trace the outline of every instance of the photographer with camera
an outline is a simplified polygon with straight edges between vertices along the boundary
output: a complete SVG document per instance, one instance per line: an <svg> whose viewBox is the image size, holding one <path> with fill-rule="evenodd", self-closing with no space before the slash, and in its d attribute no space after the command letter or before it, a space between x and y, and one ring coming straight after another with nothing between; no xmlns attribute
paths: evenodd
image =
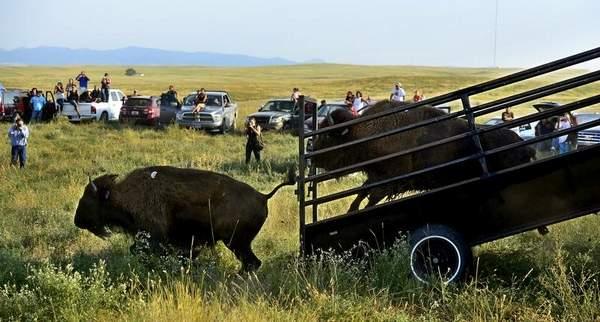
<svg viewBox="0 0 600 322"><path fill-rule="evenodd" d="M264 144L262 138L261 127L256 123L256 119L252 116L248 121L246 128L247 143L246 144L246 164L250 163L251 154L254 154L256 161L259 162L261 158L260 153L264 148Z"/></svg>
<svg viewBox="0 0 600 322"><path fill-rule="evenodd" d="M24 168L26 160L26 148L28 140L29 134L29 130L20 117L15 117L15 124L9 128L8 132L8 136L11 142L11 165L16 166L18 160L19 162L20 168Z"/></svg>

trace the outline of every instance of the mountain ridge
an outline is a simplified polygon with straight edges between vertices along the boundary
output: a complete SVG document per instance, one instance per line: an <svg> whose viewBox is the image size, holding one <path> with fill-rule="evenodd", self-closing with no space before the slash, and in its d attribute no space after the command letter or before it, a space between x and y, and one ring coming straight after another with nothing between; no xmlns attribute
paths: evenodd
<svg viewBox="0 0 600 322"><path fill-rule="evenodd" d="M253 66L288 65L296 64L298 62L279 57L266 58L239 54L230 54L210 52L190 52L160 49L133 46L115 49L101 50L83 48L75 49L61 47L44 46L31 48L19 48L8 50L0 49L0 64L5 65L132 65L189 65L212 66L236 66L240 67Z"/></svg>

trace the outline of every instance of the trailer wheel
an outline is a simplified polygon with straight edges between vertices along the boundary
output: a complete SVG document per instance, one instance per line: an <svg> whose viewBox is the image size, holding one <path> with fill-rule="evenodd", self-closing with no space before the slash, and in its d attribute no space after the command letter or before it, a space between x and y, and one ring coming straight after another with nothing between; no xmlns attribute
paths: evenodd
<svg viewBox="0 0 600 322"><path fill-rule="evenodd" d="M426 225L412 232L410 239L410 259L411 271L414 277L421 282L426 283L430 281L441 281L445 284L457 281L463 277L470 263L472 257L471 250L465 243L461 235L449 227L441 225Z"/></svg>

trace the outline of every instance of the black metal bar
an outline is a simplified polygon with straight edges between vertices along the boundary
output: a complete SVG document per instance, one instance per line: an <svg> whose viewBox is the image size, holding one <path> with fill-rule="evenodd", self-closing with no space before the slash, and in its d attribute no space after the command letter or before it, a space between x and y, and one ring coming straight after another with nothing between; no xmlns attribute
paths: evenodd
<svg viewBox="0 0 600 322"><path fill-rule="evenodd" d="M593 49L561 59L496 79L475 85L433 98L427 99L417 103L412 104L406 109L411 109L426 105L437 105L459 99L464 95L470 96L522 81L565 68L574 65L600 57L600 46ZM349 126L361 123L370 120L387 116L399 112L396 110L389 110L377 114L366 116L344 123L335 125L307 134L306 137L311 137L315 135L325 133Z"/></svg>
<svg viewBox="0 0 600 322"><path fill-rule="evenodd" d="M507 107L511 107L532 101L536 99L541 98L592 83L600 80L600 70L599 70L552 84L534 89L515 95L502 99L480 105L473 108L476 112L474 117L477 117L501 110Z"/></svg>
<svg viewBox="0 0 600 322"><path fill-rule="evenodd" d="M577 132L593 127L600 125L600 119L584 123L571 128L553 132L547 134L541 135L531 139L519 142L514 143L493 149L483 152L487 156L514 149L522 146L526 146L557 137L570 134L569 133Z"/></svg>
<svg viewBox="0 0 600 322"><path fill-rule="evenodd" d="M304 256L305 220L305 173L306 167L304 154L305 154L304 122L305 113L304 106L304 97L302 94L299 98L299 103L301 107L299 110L299 121L298 130L299 142L298 146L299 158L299 164L298 166L299 172L297 180L297 188L296 192L299 203L299 236L300 254Z"/></svg>
<svg viewBox="0 0 600 322"><path fill-rule="evenodd" d="M485 155L482 153L484 152L479 135L477 135L477 130L473 113L470 103L469 96L465 94L461 97L461 101L463 106L463 110L466 114L467 121L470 131L472 139L478 151L479 159L478 159L482 169L483 176L488 176L489 174L488 168Z"/></svg>
<svg viewBox="0 0 600 322"><path fill-rule="evenodd" d="M415 176L421 174L436 170L463 162L468 160L479 159L482 153L477 153L469 156L441 164L429 167L415 171L395 177L359 187L332 194L306 202L306 205L320 204L336 200L370 189ZM505 146L512 146L517 147L536 143L546 139L565 135L569 133L592 127L596 124L596 121L586 123L583 125L569 129L555 132L548 134L542 137ZM573 108L581 108L598 103L600 103L600 94L586 99L582 100L563 106L566 107L570 105ZM494 151L499 150L496 152L482 152L487 155L510 149L497 148L489 151ZM477 131L466 133L468 135L474 135ZM509 168L502 170L508 170ZM556 111L551 111L556 113Z"/></svg>
<svg viewBox="0 0 600 322"><path fill-rule="evenodd" d="M591 83L600 80L600 70L551 85L543 87L484 104L471 108L475 112L475 117L487 114L512 106L517 105L543 97ZM312 152L307 154L305 158L313 158L314 156L338 150L362 143L364 143L381 138L408 131L417 128L459 117L465 115L466 111L463 110L436 118L422 121L386 132L381 133L368 137ZM481 110L488 109L484 111Z"/></svg>
<svg viewBox="0 0 600 322"><path fill-rule="evenodd" d="M530 123L533 121L544 119L552 116L568 112L586 107L600 103L600 94L567 104L541 112L536 113L519 118L512 121L499 124L476 130L480 134L493 131L502 128L511 128Z"/></svg>
<svg viewBox="0 0 600 322"><path fill-rule="evenodd" d="M312 112L312 130L318 130L318 118L317 116L318 112L318 108L314 108ZM312 200L318 199L318 182L311 181L310 184L312 188L311 193ZM312 221L313 223L318 221L318 204L314 204L312 207ZM315 162L311 162L311 170L309 174L311 176L318 174L318 170L314 163ZM317 139L317 137L313 137L313 141Z"/></svg>
<svg viewBox="0 0 600 322"><path fill-rule="evenodd" d="M362 191L367 190L422 174L467 161L481 158L480 157L480 152L469 156L453 160L449 162L429 167L391 178L355 188L346 190L309 201L306 204L306 206L325 203L344 198L358 193ZM600 119L592 121L567 129L554 132L540 136L530 140L519 142L482 152L487 156L524 146L525 146L557 137L563 136L573 132L576 132L600 125ZM500 170L503 172L507 171L522 165L520 165ZM496 173L489 173L489 176L493 176ZM469 178L464 180L469 180Z"/></svg>
<svg viewBox="0 0 600 322"><path fill-rule="evenodd" d="M368 165L424 150L466 138L476 134L480 135L484 133L507 127L514 127L534 121L546 118L554 115L600 103L600 94L589 98L564 105L559 108L537 113L508 122L476 130L471 132L467 132L426 144L421 145L414 148L389 154L384 156L365 161L317 175L306 178L306 181L323 181L332 178L336 175L340 175L344 173L348 173Z"/></svg>
<svg viewBox="0 0 600 322"><path fill-rule="evenodd" d="M316 203L320 204L344 198L358 193L365 190L369 190L380 186L390 184L394 182L439 169L448 166L461 163L470 160L474 160L480 158L479 154L475 154L462 158L453 160L449 162L434 166L415 171L409 173L394 177L379 181L371 184L365 185L359 187L346 190L321 197L314 200L307 201L305 205L312 205Z"/></svg>

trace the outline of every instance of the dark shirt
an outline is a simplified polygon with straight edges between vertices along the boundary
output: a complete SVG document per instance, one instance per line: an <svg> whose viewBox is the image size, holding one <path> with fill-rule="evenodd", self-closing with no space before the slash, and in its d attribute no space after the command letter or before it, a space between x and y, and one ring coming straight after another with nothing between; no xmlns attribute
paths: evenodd
<svg viewBox="0 0 600 322"><path fill-rule="evenodd" d="M195 101L195 105L201 104L205 104L207 100L207 98L206 94L201 93L197 95Z"/></svg>
<svg viewBox="0 0 600 322"><path fill-rule="evenodd" d="M87 88L88 82L89 82L89 78L85 75L81 75L81 74L77 76L76 80L80 81L79 82L79 86L82 87Z"/></svg>
<svg viewBox="0 0 600 322"><path fill-rule="evenodd" d="M78 90L71 90L73 91L69 91L67 99L70 101L75 101L75 102L79 101L79 95L77 91Z"/></svg>
<svg viewBox="0 0 600 322"><path fill-rule="evenodd" d="M258 142L258 134L253 130L249 127L247 127L246 132L246 134L248 138L248 142L254 143Z"/></svg>

